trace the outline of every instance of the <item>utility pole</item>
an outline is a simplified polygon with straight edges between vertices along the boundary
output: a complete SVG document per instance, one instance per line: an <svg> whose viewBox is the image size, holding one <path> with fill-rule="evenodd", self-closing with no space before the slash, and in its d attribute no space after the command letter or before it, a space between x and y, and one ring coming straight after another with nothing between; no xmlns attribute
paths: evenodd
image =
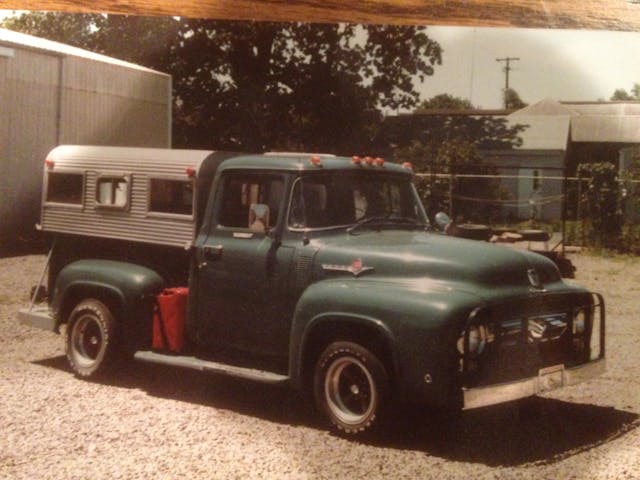
<svg viewBox="0 0 640 480"><path fill-rule="evenodd" d="M504 62L505 66L502 68L505 73L505 84L503 97L504 101L504 108L507 109L508 107L507 97L507 93L509 89L509 74L512 69L511 62L518 61L521 59L517 57L506 57L502 58L496 58L496 62Z"/></svg>

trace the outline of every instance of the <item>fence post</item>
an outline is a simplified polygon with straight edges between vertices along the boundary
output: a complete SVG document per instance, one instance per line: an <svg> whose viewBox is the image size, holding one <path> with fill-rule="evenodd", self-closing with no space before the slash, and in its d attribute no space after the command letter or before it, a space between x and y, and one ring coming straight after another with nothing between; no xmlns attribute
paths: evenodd
<svg viewBox="0 0 640 480"><path fill-rule="evenodd" d="M452 220L454 218L453 215L453 188L454 176L452 171L449 178L449 216Z"/></svg>
<svg viewBox="0 0 640 480"><path fill-rule="evenodd" d="M577 201L576 210L576 225L580 225L580 246L583 247L585 242L584 235L584 230L582 222L582 173L579 169L578 176Z"/></svg>

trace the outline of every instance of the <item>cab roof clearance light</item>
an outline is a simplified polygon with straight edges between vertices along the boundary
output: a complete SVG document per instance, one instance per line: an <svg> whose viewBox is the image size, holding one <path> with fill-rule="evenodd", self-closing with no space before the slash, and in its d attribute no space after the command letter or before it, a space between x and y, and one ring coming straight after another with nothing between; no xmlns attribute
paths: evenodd
<svg viewBox="0 0 640 480"><path fill-rule="evenodd" d="M403 162L401 166L409 170L413 171L413 164L410 162Z"/></svg>
<svg viewBox="0 0 640 480"><path fill-rule="evenodd" d="M310 163L315 166L318 167L322 167L322 164L321 157L317 155L314 155L310 157Z"/></svg>
<svg viewBox="0 0 640 480"><path fill-rule="evenodd" d="M191 167L189 167L185 169L185 172L189 178L195 178L197 173L195 168Z"/></svg>
<svg viewBox="0 0 640 480"><path fill-rule="evenodd" d="M45 162L45 167L50 170L54 168L55 164L55 162L54 161L50 159L46 159Z"/></svg>
<svg viewBox="0 0 640 480"><path fill-rule="evenodd" d="M362 165L362 158L359 157L354 155L351 159L351 163L355 165Z"/></svg>
<svg viewBox="0 0 640 480"><path fill-rule="evenodd" d="M380 157L378 157L373 160L373 165L379 167L383 167L384 165L384 159Z"/></svg>

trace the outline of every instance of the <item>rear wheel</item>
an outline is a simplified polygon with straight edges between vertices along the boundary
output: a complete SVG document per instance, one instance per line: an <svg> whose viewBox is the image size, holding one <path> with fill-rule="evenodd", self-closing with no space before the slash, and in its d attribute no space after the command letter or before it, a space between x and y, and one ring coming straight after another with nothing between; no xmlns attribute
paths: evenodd
<svg viewBox="0 0 640 480"><path fill-rule="evenodd" d="M383 414L387 407L388 383L388 375L383 365L375 355L365 348L352 342L333 342L321 355L316 366L314 382L314 393L317 407L327 416L329 420L338 430L347 434L357 434L380 424Z"/></svg>
<svg viewBox="0 0 640 480"><path fill-rule="evenodd" d="M106 305L96 299L88 299L79 303L70 314L67 332L66 354L72 370L81 377L95 377L105 372L114 363L116 356L116 340L115 336L116 324L113 314Z"/></svg>

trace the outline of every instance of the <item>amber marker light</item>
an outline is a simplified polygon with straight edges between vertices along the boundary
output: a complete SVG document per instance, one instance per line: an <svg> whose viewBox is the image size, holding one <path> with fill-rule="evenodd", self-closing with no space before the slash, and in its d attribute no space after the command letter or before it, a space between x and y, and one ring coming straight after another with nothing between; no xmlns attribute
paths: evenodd
<svg viewBox="0 0 640 480"><path fill-rule="evenodd" d="M353 155L351 159L351 163L355 165L361 165L362 163L362 159L358 156Z"/></svg>
<svg viewBox="0 0 640 480"><path fill-rule="evenodd" d="M46 159L45 162L45 164L46 168L50 169L50 170L54 168L55 163L54 161L50 159Z"/></svg>
<svg viewBox="0 0 640 480"><path fill-rule="evenodd" d="M373 162L374 166L381 167L385 166L384 165L384 159L380 157L378 157L373 160Z"/></svg>
<svg viewBox="0 0 640 480"><path fill-rule="evenodd" d="M196 177L196 169L192 167L188 167L185 171L187 175L189 178L193 178Z"/></svg>
<svg viewBox="0 0 640 480"><path fill-rule="evenodd" d="M371 166L373 163L373 158L368 156L364 158L364 160L367 165Z"/></svg>
<svg viewBox="0 0 640 480"><path fill-rule="evenodd" d="M321 159L319 156L315 155L310 158L310 163L315 166L317 167L321 167L322 165Z"/></svg>
<svg viewBox="0 0 640 480"><path fill-rule="evenodd" d="M413 164L410 162L404 162L403 164L402 162L402 167L407 168L405 169L413 170Z"/></svg>

